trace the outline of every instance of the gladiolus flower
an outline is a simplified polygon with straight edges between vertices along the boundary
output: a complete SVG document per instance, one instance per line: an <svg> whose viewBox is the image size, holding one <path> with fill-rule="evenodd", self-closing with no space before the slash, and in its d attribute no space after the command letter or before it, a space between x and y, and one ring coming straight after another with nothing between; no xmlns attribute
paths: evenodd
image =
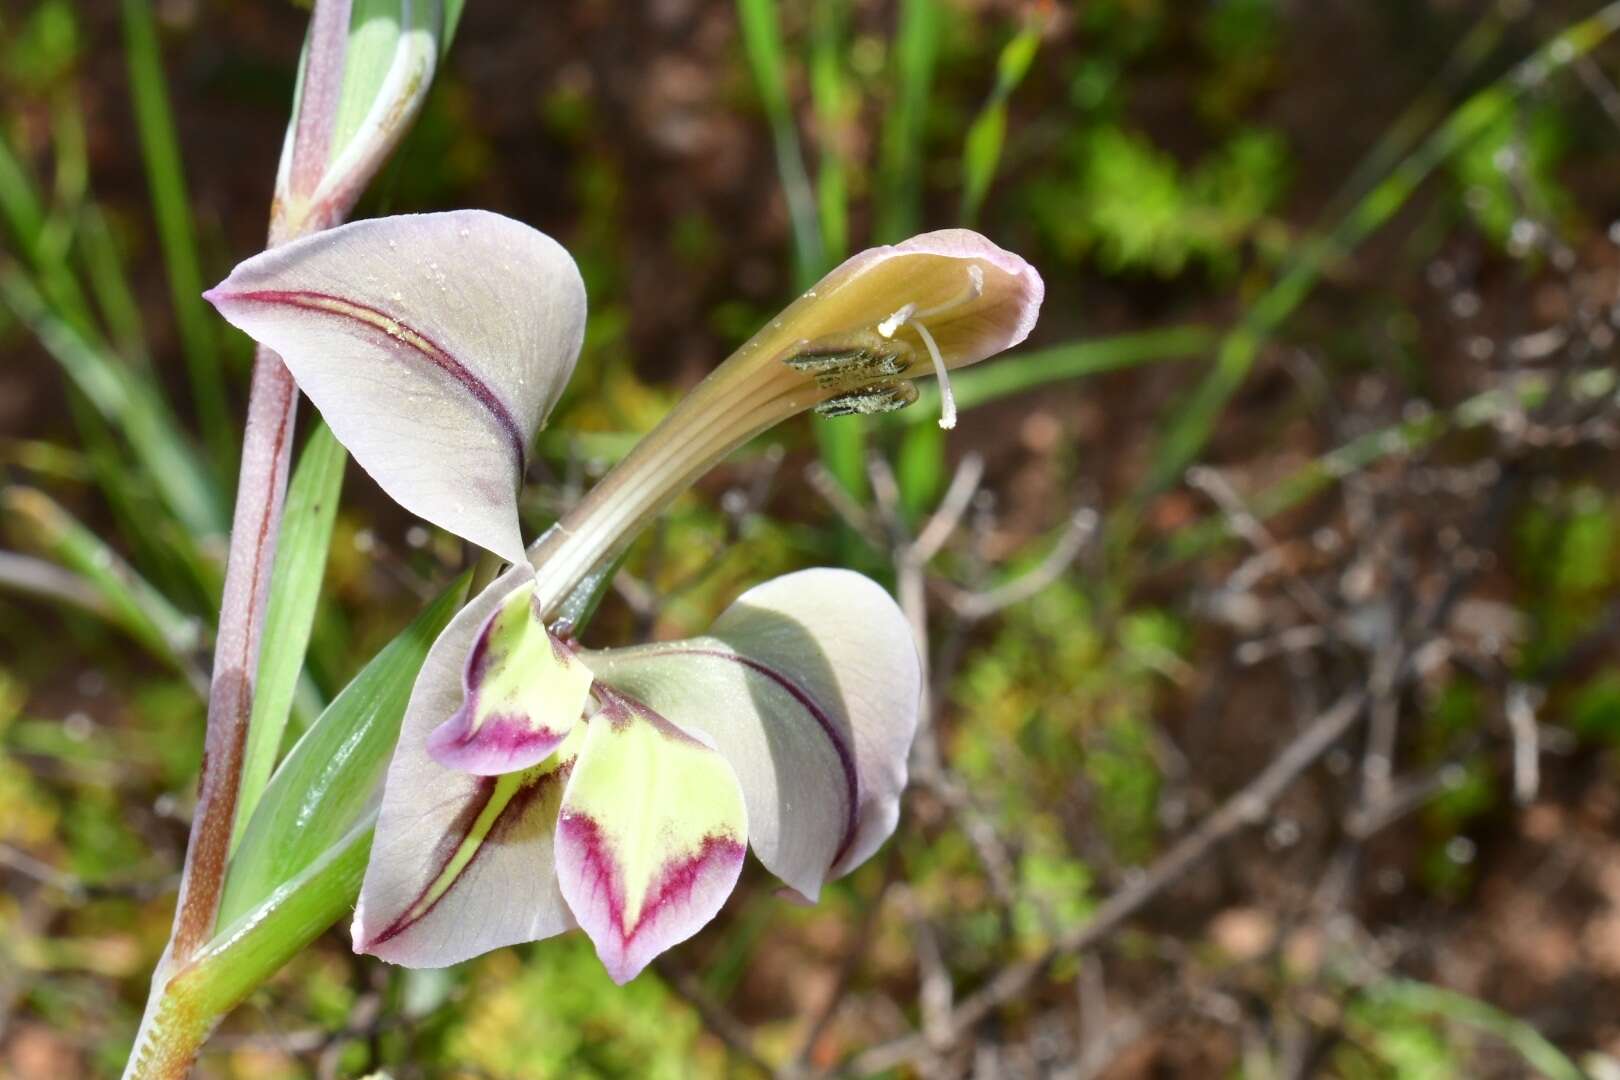
<svg viewBox="0 0 1620 1080"><path fill-rule="evenodd" d="M829 414L878 412L910 403L919 374L940 378L946 428L956 422L947 373L1020 343L1033 326L1044 291L1039 275L1020 258L965 230L940 231L858 254L833 271L715 370L552 530L524 551L516 503L530 445L570 375L584 334L585 298L577 268L555 241L499 215L467 211L355 222L250 258L207 296L228 319L276 351L356 460L404 507L513 563L461 611L431 648L416 682L388 776L353 931L357 950L410 966L437 966L579 926L590 935L609 973L621 983L711 919L735 885L746 849L798 893L814 899L823 883L866 860L894 830L919 703L921 667L905 618L881 587L852 572L819 568L788 575L746 591L702 638L601 651L582 650L560 623L565 602L679 492L746 439L807 408Z"/></svg>

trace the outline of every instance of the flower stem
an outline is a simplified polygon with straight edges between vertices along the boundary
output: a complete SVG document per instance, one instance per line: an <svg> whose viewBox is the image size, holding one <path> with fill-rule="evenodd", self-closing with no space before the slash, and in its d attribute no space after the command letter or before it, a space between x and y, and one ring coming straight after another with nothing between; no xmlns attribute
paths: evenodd
<svg viewBox="0 0 1620 1080"><path fill-rule="evenodd" d="M290 374L276 353L261 347L255 355L208 704L206 733L198 795L170 940L154 974L153 988L126 1076L184 1076L217 1016L191 1008L172 991L193 959L211 938L223 886L238 797L266 606L287 485L298 392ZM298 197L312 191L330 154L334 118L345 67L351 0L318 0L312 18L306 76L293 135L293 200L273 207L268 243L273 246L337 223L349 207L311 208Z"/></svg>
<svg viewBox="0 0 1620 1080"><path fill-rule="evenodd" d="M161 968L185 962L212 934L232 831L264 617L287 484L298 392L290 374L276 353L261 347L255 355L208 706L207 728L198 797L170 945ZM313 14L306 87L295 124L293 176L313 174L312 187L329 152L333 112L345 62L350 0L319 0ZM301 213L296 205L275 207L269 237L272 246L336 223L323 215Z"/></svg>

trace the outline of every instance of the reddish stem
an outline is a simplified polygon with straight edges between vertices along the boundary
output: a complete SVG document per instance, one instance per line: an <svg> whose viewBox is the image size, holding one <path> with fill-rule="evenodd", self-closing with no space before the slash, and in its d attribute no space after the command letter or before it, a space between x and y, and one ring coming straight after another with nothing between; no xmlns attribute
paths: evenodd
<svg viewBox="0 0 1620 1080"><path fill-rule="evenodd" d="M262 347L256 352L248 403L242 455L217 636L198 795L170 943L157 976L186 963L212 935L223 884L240 787L241 769L257 672L263 624L287 484L298 393L291 375L276 353ZM317 0L294 138L290 205L275 206L268 240L271 247L338 222L349 206L312 209L304 199L315 188L327 163L346 56L351 0Z"/></svg>

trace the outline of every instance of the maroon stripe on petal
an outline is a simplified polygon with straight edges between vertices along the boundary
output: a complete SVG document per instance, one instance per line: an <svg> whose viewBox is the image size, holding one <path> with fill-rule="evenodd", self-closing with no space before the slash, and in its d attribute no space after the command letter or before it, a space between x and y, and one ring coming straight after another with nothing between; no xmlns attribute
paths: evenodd
<svg viewBox="0 0 1620 1080"><path fill-rule="evenodd" d="M432 913L454 891L461 880L476 864L485 849L519 821L534 801L542 797L552 785L565 782L572 770L572 760L558 767L539 773L523 784L500 811L482 842L452 883L420 913L412 914L424 895L443 875L495 793L498 781L496 777L479 777L476 790L437 844L432 861L436 866L423 891L406 904L390 924L366 941L357 945L357 951L371 953L379 946L405 932Z"/></svg>
<svg viewBox="0 0 1620 1080"><path fill-rule="evenodd" d="M220 293L221 298L290 306L343 318L410 348L454 380L483 407L511 444L520 473L524 468L527 450L522 432L511 411L491 386L435 340L407 322L382 310L346 297L309 290L253 290ZM341 309L348 307L380 321L346 315ZM399 327L398 333L378 322Z"/></svg>

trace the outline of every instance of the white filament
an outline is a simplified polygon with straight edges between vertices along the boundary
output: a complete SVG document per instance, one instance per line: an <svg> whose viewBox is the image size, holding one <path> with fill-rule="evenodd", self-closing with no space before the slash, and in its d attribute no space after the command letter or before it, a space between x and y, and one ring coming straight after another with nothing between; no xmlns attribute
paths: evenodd
<svg viewBox="0 0 1620 1080"><path fill-rule="evenodd" d="M933 336L921 322L913 320L911 324L923 342L932 360L941 395L942 414L938 422L941 428L947 430L953 429L956 424L956 409L947 367Z"/></svg>
<svg viewBox="0 0 1620 1080"><path fill-rule="evenodd" d="M955 427L957 414L947 367L935 339L920 320L947 313L980 297L984 288L984 272L975 262L967 265L968 285L963 292L941 304L919 311L916 303L908 303L894 312L876 326L878 334L886 339L892 338L902 326L910 325L915 329L930 355L941 393L942 414L938 424L943 429L949 430Z"/></svg>

